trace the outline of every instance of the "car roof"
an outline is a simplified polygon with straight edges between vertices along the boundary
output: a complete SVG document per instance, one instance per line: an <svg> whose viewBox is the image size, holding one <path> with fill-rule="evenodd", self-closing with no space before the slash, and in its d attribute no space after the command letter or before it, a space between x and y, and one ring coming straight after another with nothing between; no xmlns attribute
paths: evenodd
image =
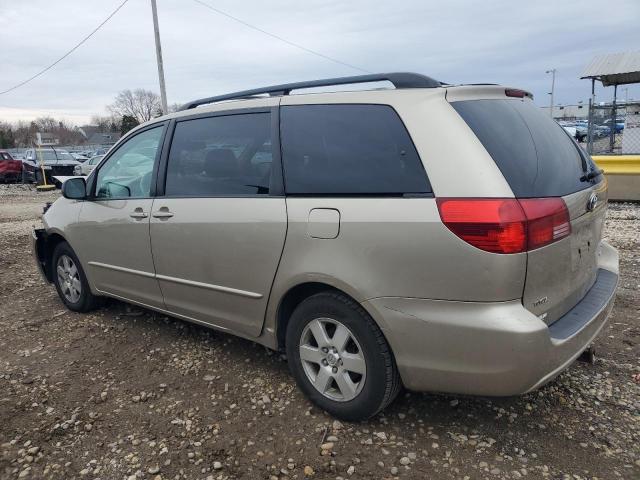
<svg viewBox="0 0 640 480"><path fill-rule="evenodd" d="M195 100L186 104L178 111L152 119L136 127L123 136L121 140L140 130L162 122L187 116L247 108L266 108L278 106L283 98L296 99L293 103L321 103L326 100L327 104L353 100L357 103L387 103L390 99L389 95L424 95L428 92L440 94L444 91L449 101L486 98L504 98L508 90L522 92L526 97L533 98L530 93L520 89L491 84L479 84L453 85L437 81L430 77L416 73L394 72L396 73L375 74L291 83L243 91ZM314 89L332 86L384 82L391 82L395 88L377 88L367 89L312 92L304 92L305 89ZM302 91L291 96L291 90Z"/></svg>

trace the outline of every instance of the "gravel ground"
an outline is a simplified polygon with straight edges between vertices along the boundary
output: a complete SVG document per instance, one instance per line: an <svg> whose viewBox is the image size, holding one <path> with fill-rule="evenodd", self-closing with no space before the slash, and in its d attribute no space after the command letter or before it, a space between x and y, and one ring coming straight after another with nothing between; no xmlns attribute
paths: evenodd
<svg viewBox="0 0 640 480"><path fill-rule="evenodd" d="M605 237L620 250L622 275L617 300L610 322L596 342L599 358L594 366L579 362L542 390L524 396L492 399L404 392L386 411L366 423L340 423L312 406L298 391L282 357L252 343L113 301L91 315L67 312L52 287L42 283L30 256L29 231L38 222L43 202L55 200L57 193L39 194L24 186L0 186L0 425L0 478L167 479L301 479L305 478L500 479L505 478L640 479L640 461L640 204L610 204Z"/></svg>

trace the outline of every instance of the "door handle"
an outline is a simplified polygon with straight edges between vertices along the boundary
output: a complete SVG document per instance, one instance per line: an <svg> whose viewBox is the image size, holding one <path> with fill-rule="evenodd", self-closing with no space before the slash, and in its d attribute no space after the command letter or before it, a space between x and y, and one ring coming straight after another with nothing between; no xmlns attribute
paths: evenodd
<svg viewBox="0 0 640 480"><path fill-rule="evenodd" d="M167 207L161 207L159 210L151 215L155 218L164 219L173 217L174 214L169 211Z"/></svg>
<svg viewBox="0 0 640 480"><path fill-rule="evenodd" d="M130 217L136 219L143 219L149 217L147 216L149 215L141 210L136 209L135 211L130 214Z"/></svg>

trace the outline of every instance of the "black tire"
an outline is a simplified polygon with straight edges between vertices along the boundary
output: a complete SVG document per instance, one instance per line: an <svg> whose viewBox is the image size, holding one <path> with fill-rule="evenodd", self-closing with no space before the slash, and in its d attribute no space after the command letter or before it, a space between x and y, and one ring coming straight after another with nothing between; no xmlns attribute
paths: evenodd
<svg viewBox="0 0 640 480"><path fill-rule="evenodd" d="M101 298L92 294L84 271L81 264L73 250L67 242L61 242L55 248L52 257L52 271L53 281L59 296L68 309L77 312L88 312L98 307L101 302ZM64 293L65 288L62 284L57 271L57 267L62 256L70 258L76 268L78 280L81 288L77 300L69 298L69 295Z"/></svg>
<svg viewBox="0 0 640 480"><path fill-rule="evenodd" d="M286 338L286 351L290 369L298 385L308 398L319 407L336 417L348 421L361 421L376 415L394 400L401 388L401 382L391 350L382 332L365 310L355 301L341 293L328 291L316 294L302 301L294 311L287 325ZM337 320L349 329L365 362L366 370L364 382L354 399L339 401L329 398L315 387L305 371L300 355L300 345L306 328L311 322L322 318Z"/></svg>

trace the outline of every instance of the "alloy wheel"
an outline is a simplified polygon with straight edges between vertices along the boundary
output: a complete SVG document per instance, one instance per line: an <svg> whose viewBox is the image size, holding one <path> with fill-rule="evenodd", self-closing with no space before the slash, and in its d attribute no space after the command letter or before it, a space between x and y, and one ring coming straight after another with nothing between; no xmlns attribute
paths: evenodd
<svg viewBox="0 0 640 480"><path fill-rule="evenodd" d="M349 328L337 320L328 318L317 318L308 323L302 333L299 344L299 353L304 372L314 388L331 400L344 402L354 399L363 388L366 377L366 363L363 352L356 338Z"/></svg>
<svg viewBox="0 0 640 480"><path fill-rule="evenodd" d="M79 301L82 291L81 281L79 275L79 271L72 258L67 255L61 255L58 259L56 268L59 286L66 300L72 303L76 303Z"/></svg>

